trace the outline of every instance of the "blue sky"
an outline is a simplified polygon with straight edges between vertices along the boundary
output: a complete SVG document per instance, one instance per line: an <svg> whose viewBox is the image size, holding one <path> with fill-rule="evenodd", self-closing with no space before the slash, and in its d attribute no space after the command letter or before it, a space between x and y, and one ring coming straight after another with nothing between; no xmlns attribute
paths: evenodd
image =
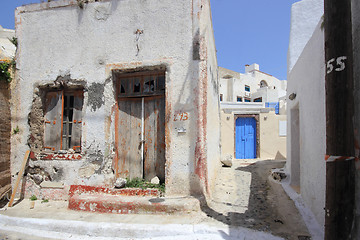
<svg viewBox="0 0 360 240"><path fill-rule="evenodd" d="M219 66L240 72L244 72L244 64L258 63L260 66L260 70L275 76L280 79L286 79L287 50L289 38L290 20L290 14L291 4L300 0L211 0L212 14L218 61ZM14 29L14 9L18 6L25 4L41 2L39 0L7 0L0 9L0 24L5 28L9 28Z"/></svg>

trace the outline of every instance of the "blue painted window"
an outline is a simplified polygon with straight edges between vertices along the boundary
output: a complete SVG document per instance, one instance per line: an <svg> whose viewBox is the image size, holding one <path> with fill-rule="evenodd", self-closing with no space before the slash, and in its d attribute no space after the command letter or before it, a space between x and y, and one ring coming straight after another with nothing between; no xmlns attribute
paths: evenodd
<svg viewBox="0 0 360 240"><path fill-rule="evenodd" d="M254 99L254 102L262 102L262 97Z"/></svg>
<svg viewBox="0 0 360 240"><path fill-rule="evenodd" d="M237 96L237 102L242 102L242 97Z"/></svg>
<svg viewBox="0 0 360 240"><path fill-rule="evenodd" d="M265 107L268 108L275 108L275 112L278 116L279 112L279 102L266 102Z"/></svg>
<svg viewBox="0 0 360 240"><path fill-rule="evenodd" d="M246 85L245 86L245 90L246 92L250 92L250 86Z"/></svg>
<svg viewBox="0 0 360 240"><path fill-rule="evenodd" d="M247 102L251 102L251 99L247 98L245 98L244 101Z"/></svg>

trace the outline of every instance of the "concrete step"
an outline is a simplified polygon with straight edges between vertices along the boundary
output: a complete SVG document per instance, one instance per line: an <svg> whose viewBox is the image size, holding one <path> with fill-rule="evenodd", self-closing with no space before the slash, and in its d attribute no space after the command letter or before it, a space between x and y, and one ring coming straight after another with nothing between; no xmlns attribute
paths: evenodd
<svg viewBox="0 0 360 240"><path fill-rule="evenodd" d="M192 240L217 240L226 239L233 240L238 239L277 240L284 240L282 238L271 235L270 233L260 232L240 227L218 226L210 226L206 224L136 224L101 222L95 222L64 220L13 217L0 214L0 236L4 236L4 239L27 239L31 240L40 239L52 239L103 240L145 239L160 240L168 240L166 239L181 240L185 239Z"/></svg>
<svg viewBox="0 0 360 240"><path fill-rule="evenodd" d="M177 199L164 198L144 196L137 197L133 196L121 196L106 194L83 194L79 195L73 195L69 200L69 209L81 211L86 211L102 213L136 214L143 214L154 213L158 214L165 213L169 214L176 213L189 213L195 211L200 211L200 202L195 198L187 198L180 201Z"/></svg>

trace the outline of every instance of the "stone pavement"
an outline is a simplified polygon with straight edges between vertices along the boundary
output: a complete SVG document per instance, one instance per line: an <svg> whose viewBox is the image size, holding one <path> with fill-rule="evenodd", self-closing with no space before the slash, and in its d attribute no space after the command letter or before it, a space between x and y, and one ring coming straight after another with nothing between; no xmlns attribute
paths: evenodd
<svg viewBox="0 0 360 240"><path fill-rule="evenodd" d="M19 204L12 208L2 208L0 212L0 239L107 239L271 239L298 239L303 240L310 239L309 234L302 220L293 203L284 192L280 184L268 178L272 168L278 168L283 166L285 162L273 161L257 161L235 160L232 168L222 168L217 180L216 190L212 201L201 205L201 211L190 211L179 214L117 214L82 212L67 209L67 202L61 202L51 201L47 203L36 202L34 210L29 208L30 201L26 199ZM180 198L173 198L170 200L181 202L194 201L194 199Z"/></svg>
<svg viewBox="0 0 360 240"><path fill-rule="evenodd" d="M310 239L310 235L305 224L294 203L287 195L279 182L274 180L271 176L273 169L283 168L286 161L270 160L234 160L232 168L222 168L215 189L213 199L203 211L208 212L208 214L219 221L232 226L240 226L260 231L268 232L286 239Z"/></svg>

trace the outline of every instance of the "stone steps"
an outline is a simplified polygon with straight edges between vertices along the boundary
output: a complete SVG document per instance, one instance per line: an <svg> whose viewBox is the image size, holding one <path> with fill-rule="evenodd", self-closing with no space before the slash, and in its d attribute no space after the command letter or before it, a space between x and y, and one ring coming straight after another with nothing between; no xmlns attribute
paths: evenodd
<svg viewBox="0 0 360 240"><path fill-rule="evenodd" d="M69 196L70 194L68 208L72 210L85 211L103 213L134 214L159 214L164 213L168 214L177 213L189 213L195 211L200 211L200 203L198 199L190 197L188 198L165 198L159 197L161 193L156 189L112 189L104 187L99 187L76 185L70 187Z"/></svg>

